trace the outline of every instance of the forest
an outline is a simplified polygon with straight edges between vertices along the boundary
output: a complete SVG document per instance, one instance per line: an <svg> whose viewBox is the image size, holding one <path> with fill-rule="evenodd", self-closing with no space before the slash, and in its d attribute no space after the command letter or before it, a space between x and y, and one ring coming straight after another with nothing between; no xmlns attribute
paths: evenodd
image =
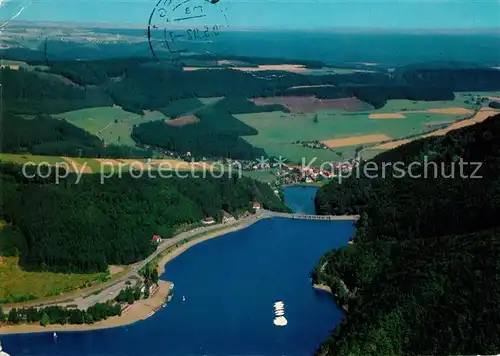
<svg viewBox="0 0 500 356"><path fill-rule="evenodd" d="M1 127L2 137L0 151L6 153L14 153L21 154L28 153L37 155L58 156L110 158L143 158L152 157L153 152L150 150L143 150L135 148L110 144L105 147L103 142L97 137L80 128L64 120L55 119L48 115L38 115L31 119L27 119L21 116L8 113L4 115Z"/></svg>
<svg viewBox="0 0 500 356"><path fill-rule="evenodd" d="M256 157L267 156L264 150L253 146L240 137L248 135L257 135L258 131L236 119L230 112L232 100L224 99L213 107L205 107L194 114L200 121L196 123L179 126L170 125L162 121L155 121L141 124L133 128L132 135L135 141L155 147L177 152L190 152L193 158L210 158L223 157L237 159L255 159ZM242 106L242 111L247 107Z"/></svg>
<svg viewBox="0 0 500 356"><path fill-rule="evenodd" d="M81 87L73 84L69 84L59 78L47 74L34 71L29 71L21 67L18 70L0 69L0 77L3 88L3 109L6 113L29 114L49 114L60 113L89 107L106 106L113 106L113 101L100 87Z"/></svg>
<svg viewBox="0 0 500 356"><path fill-rule="evenodd" d="M156 110L174 118L184 114L195 114L200 121L197 125L174 126L156 122L145 123L133 128L132 136L140 148L145 145L182 153L190 152L196 157L252 159L266 155L263 149L253 146L240 136L256 135L257 131L234 118L232 114L289 110L281 105L258 106L246 99L282 95L316 96L322 98L356 97L380 109L391 99L428 100L452 100L456 90L500 90L500 71L481 67L473 68L441 64L408 66L398 69L393 76L377 71L372 73L358 72L340 75L307 75L289 72L267 71L256 74L230 69L185 71L169 62L158 62L148 58L137 57L101 60L55 60L49 61L31 60L27 63L49 66L44 69L0 69L0 76L3 86L9 89L3 91L3 112L7 114L40 116L32 121L8 116L1 130L10 133L3 152L46 154L78 156L77 151L88 157L150 157L151 153L112 145L105 150L96 146L98 138L83 135L66 124L51 122L49 131L40 127L51 120L47 117L40 119L41 115L51 115L83 108L119 105L126 111L142 115L148 110ZM215 98L225 98L210 108L204 108L199 98ZM38 141L33 135L24 133L22 129L29 133L42 131L45 139ZM305 61L306 66L316 67L322 63ZM278 59L262 59L263 63L279 63ZM258 58L239 58L256 64ZM36 57L32 52L26 52L27 59ZM61 128L67 133L54 133ZM203 56L193 60L204 60ZM301 87L290 90L294 86ZM318 87L327 84L331 86Z"/></svg>
<svg viewBox="0 0 500 356"><path fill-rule="evenodd" d="M122 58L113 60L77 61L53 61L47 62L31 61L30 64L49 64L49 69L29 71L22 68L18 70L2 69L0 73L4 86L9 88L4 97L6 112L52 114L88 107L119 105L132 112L140 113L144 110L156 110L166 107L174 100L201 97L266 97L280 95L317 95L323 98L334 98L355 96L377 108L383 107L389 99L431 100L448 100L454 97L453 91L500 90L500 71L486 68L474 68L452 67L445 65L429 67L424 65L400 68L392 77L382 72L365 73L361 72L339 75L306 75L295 73L271 71L260 72L259 76L233 69L185 71L166 62L156 62L149 58ZM290 86L333 85L325 88L305 88L289 91ZM261 59L265 63L278 62L277 59ZM318 64L310 63L313 68Z"/></svg>
<svg viewBox="0 0 500 356"><path fill-rule="evenodd" d="M450 132L446 136L421 139L380 154L372 160L380 167L383 162L422 163L413 167L410 173L402 177L390 168L384 178L354 177L346 179L340 184L333 182L321 188L316 198L316 207L319 214L361 213L352 245L331 251L321 258L312 273L313 283L323 283L331 287L337 301L348 309L342 322L316 352L319 355L497 354L500 350L500 322L496 307L500 301L499 273L500 263L496 258L500 252L500 178L500 114L478 124ZM460 162L482 163L476 172L476 164L458 166Z"/></svg>
<svg viewBox="0 0 500 356"><path fill-rule="evenodd" d="M167 179L142 178L136 179L127 173L108 179L104 184L100 184L100 175L87 173L76 185L76 176L72 175L56 184L53 176L31 180L23 176L20 166L3 163L0 167L0 183L2 187L0 218L12 224L24 241L17 245L26 248L19 252L21 265L24 269L82 273L106 271L109 264L125 265L137 262L152 253L156 247L150 239L156 234L169 239L182 227L199 225L202 219L210 215L221 222L223 210L236 216L245 211L252 211L252 201L259 201L263 207L270 210L287 211L285 206L268 185L248 178L228 177L216 178L209 175L205 179L172 177Z"/></svg>

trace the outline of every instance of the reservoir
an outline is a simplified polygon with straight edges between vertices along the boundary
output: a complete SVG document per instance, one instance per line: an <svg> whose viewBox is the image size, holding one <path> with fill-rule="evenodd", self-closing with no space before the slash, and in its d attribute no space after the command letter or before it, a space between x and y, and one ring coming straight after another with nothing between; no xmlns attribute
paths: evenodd
<svg viewBox="0 0 500 356"><path fill-rule="evenodd" d="M51 333L8 335L1 337L3 349L12 356L27 355L60 356L101 355L281 355L311 355L340 321L342 313L328 293L313 289L309 280L309 275L319 258L330 249L346 245L354 231L353 222L300 220L274 218L260 221L247 228L196 245L170 262L161 278L175 283L175 294L171 302L150 318L130 325L112 329L80 332L60 332L55 340ZM286 203L295 210L305 213L314 213L313 199L317 188L290 187L285 190ZM287 326L278 326L273 323L275 312L273 304L281 300L285 306Z"/></svg>

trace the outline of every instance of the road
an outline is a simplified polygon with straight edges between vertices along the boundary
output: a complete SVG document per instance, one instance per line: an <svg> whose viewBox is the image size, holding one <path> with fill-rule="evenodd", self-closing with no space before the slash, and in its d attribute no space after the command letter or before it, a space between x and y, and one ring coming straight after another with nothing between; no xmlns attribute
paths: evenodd
<svg viewBox="0 0 500 356"><path fill-rule="evenodd" d="M145 259L130 266L130 270L125 274L116 279L93 286L81 291L80 296L70 295L65 295L42 302L38 301L23 303L10 304L3 306L4 313L8 313L11 308L16 307L43 307L53 305L59 305L63 306L72 305L76 305L81 309L85 309L99 302L104 302L115 297L120 291L126 287L126 282L129 281L134 285L140 278L138 272L151 261L167 249L172 246L185 239L204 233L223 228L228 228L240 225L252 223L264 218L269 218L274 216L272 211L262 210L253 215L223 224L216 224L198 228L181 233L172 238L166 239L162 241L154 252Z"/></svg>
<svg viewBox="0 0 500 356"><path fill-rule="evenodd" d="M43 307L53 305L58 305L62 306L75 305L80 309L85 309L99 302L105 302L117 296L121 290L127 286L127 280L133 287L137 282L142 280L138 272L151 261L167 249L172 246L185 239L191 238L199 234L204 233L223 228L228 228L243 225L250 225L262 219L275 217L299 219L318 219L313 215L294 214L275 212L262 209L254 214L244 218L223 224L216 224L198 228L181 233L172 238L166 239L161 242L153 253L145 259L130 266L131 267L127 273L120 277L88 288L80 292L80 296L70 295L63 296L46 301L36 301L29 303L21 303L6 305L2 308L6 314L13 307ZM320 220L357 220L357 216L326 216Z"/></svg>

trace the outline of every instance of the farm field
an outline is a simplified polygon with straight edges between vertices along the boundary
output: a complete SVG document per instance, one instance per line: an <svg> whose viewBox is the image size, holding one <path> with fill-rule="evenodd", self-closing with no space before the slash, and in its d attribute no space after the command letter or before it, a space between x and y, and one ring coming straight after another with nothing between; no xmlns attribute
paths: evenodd
<svg viewBox="0 0 500 356"><path fill-rule="evenodd" d="M56 116L65 119L76 126L81 128L101 138L107 143L118 144L130 146L135 146L135 142L131 138L132 127L141 123L158 120L169 119L161 113L156 111L147 111L144 116L127 112L119 107L98 107L96 108L89 108L62 113Z"/></svg>
<svg viewBox="0 0 500 356"><path fill-rule="evenodd" d="M353 140L339 141L347 146L337 146L331 150L313 149L292 143L296 141L321 141L351 138L368 135L384 135L395 140L409 136L423 135L437 128L444 134L448 126L452 129L467 124L468 121L455 123L455 121L470 118L479 107L474 100L478 97L495 97L500 92L465 92L456 94L455 100L433 102L402 100L390 100L385 107L377 110L372 110L349 112L339 109L321 110L314 113L299 114L278 112L243 114L234 115L240 120L259 131L259 135L243 137L250 143L265 150L268 155L284 156L295 162L300 162L303 157L309 160L313 157L323 160L332 160L340 158L337 152L342 153L346 157L352 157L358 145L346 145ZM373 150L372 156L382 151L396 146L392 143L385 143ZM366 148L363 153L365 157L371 153ZM368 143L364 146L376 146L376 142ZM318 118L316 124L313 120L316 114Z"/></svg>
<svg viewBox="0 0 500 356"><path fill-rule="evenodd" d="M26 68L26 69L30 68L30 64L29 66L26 62L10 60L3 60L3 58L0 62L0 66L5 67L9 67L9 69L14 70L19 70L20 66L22 68Z"/></svg>
<svg viewBox="0 0 500 356"><path fill-rule="evenodd" d="M425 111L431 109L454 108L462 108L472 110L478 109L478 106L470 102L473 96L478 96L485 97L494 95L498 92L456 92L454 100L440 101L415 101L400 99L389 100L383 108L373 110L372 113L400 113L404 115L406 111ZM469 101L468 105L465 101Z"/></svg>
<svg viewBox="0 0 500 356"><path fill-rule="evenodd" d="M6 162L20 164L31 162L36 163L34 164L46 163L50 165L54 165L65 161L61 157L51 156L45 156L26 154L20 154L0 153L0 162Z"/></svg>
<svg viewBox="0 0 500 356"><path fill-rule="evenodd" d="M8 252L14 247L19 251L26 248L19 244L22 239L22 235L3 220L0 220L0 284L2 287L0 290L0 303L5 302L15 302L22 298L42 298L58 294L65 291L81 288L94 282L106 279L108 273L80 274L68 274L45 272L36 272L26 271L20 268L19 263L19 258Z"/></svg>
<svg viewBox="0 0 500 356"><path fill-rule="evenodd" d="M107 277L107 273L85 274L68 274L45 272L35 272L25 271L20 268L18 264L19 257L0 257L0 283L3 287L0 291L0 302L13 302L21 298L26 298L31 296L32 299L38 299L55 295L84 287L98 281L103 280Z"/></svg>
<svg viewBox="0 0 500 356"><path fill-rule="evenodd" d="M210 70L214 70L229 69L250 72L275 71L283 71L306 75L312 75L319 76L337 74L337 75L359 73L373 73L377 71L366 69L357 69L326 67L318 69L313 69L307 68L303 65L291 64L267 65L245 66L240 63L233 63L236 61L218 61L217 65L209 62L195 63L191 63L192 65L183 67L183 71Z"/></svg>
<svg viewBox="0 0 500 356"><path fill-rule="evenodd" d="M340 138L328 140L322 142L331 148L343 147L347 147L355 145L361 145L378 142L387 141L392 138L384 134L370 134L372 135L353 136L345 138Z"/></svg>
<svg viewBox="0 0 500 356"><path fill-rule="evenodd" d="M280 97L274 97L249 99L257 105L261 106L273 104L277 104L285 106L293 113L314 113L321 110L330 110L334 109L348 111L356 111L371 110L372 108L369 104L365 103L354 97L349 98L331 99L319 99L313 96L284 96Z"/></svg>
<svg viewBox="0 0 500 356"><path fill-rule="evenodd" d="M315 114L290 114L279 112L244 114L234 115L240 120L258 130L259 134L255 136L247 136L243 138L255 146L263 148L268 155L285 156L295 161L300 161L302 157L315 157L332 160L338 157L335 152L340 151L348 156L354 152L357 144L335 147L334 152L326 150L306 148L292 143L296 141L321 141L377 134L385 135L391 138L396 138L428 132L432 129L424 124L428 122L446 120L453 121L467 116L459 115L420 113L407 114L405 119L383 120L369 119L369 113L351 113L335 110L333 111L322 111ZM318 115L318 123L313 122L315 115Z"/></svg>
<svg viewBox="0 0 500 356"><path fill-rule="evenodd" d="M481 122L485 120L489 117L494 115L500 113L500 109L492 109L488 107L482 107L474 116L468 119L453 123L446 128L437 130L411 139L407 139L397 140L372 147L371 147L370 151L381 151L390 149L395 148L417 139L429 137L434 136L440 136L445 135L449 132L453 130L473 125L477 123ZM364 159L366 154L363 154Z"/></svg>
<svg viewBox="0 0 500 356"><path fill-rule="evenodd" d="M242 174L243 176L251 178L267 183L274 181L276 179L275 174L276 170L274 169L268 169L270 170L254 171L243 171Z"/></svg>

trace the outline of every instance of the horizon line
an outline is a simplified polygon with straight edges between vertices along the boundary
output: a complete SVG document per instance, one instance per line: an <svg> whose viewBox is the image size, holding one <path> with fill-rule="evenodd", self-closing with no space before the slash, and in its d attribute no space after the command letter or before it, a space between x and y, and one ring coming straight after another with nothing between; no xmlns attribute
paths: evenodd
<svg viewBox="0 0 500 356"><path fill-rule="evenodd" d="M319 32L351 32L404 33L430 33L463 34L495 34L500 36L500 27L486 28L396 28L374 27L314 27L261 27L239 26L231 26L227 31L296 31ZM51 27L63 25L72 27L93 28L126 29L147 29L148 24L126 23L90 22L62 21L47 21L25 20L14 20L2 31L8 31L10 26L20 26L24 25L29 26Z"/></svg>

